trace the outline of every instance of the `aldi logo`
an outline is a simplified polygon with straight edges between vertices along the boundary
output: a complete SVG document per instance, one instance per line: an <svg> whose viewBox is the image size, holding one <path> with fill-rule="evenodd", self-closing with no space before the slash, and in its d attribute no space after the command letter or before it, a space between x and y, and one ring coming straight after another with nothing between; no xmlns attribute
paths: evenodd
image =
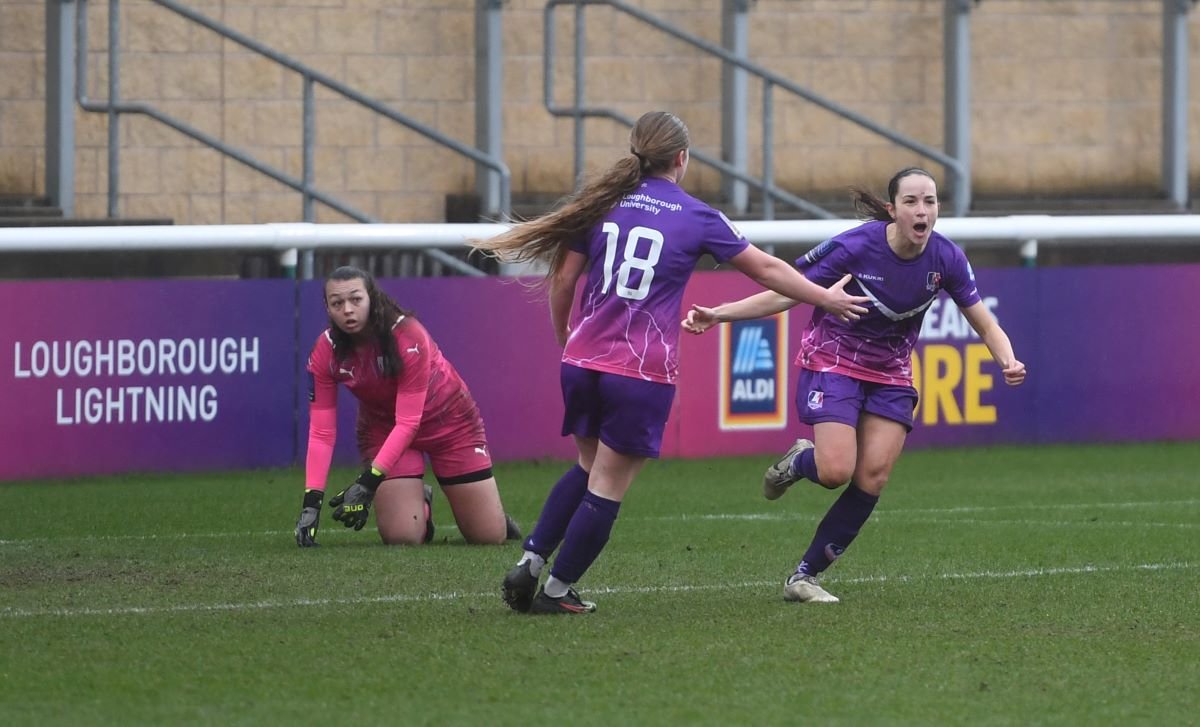
<svg viewBox="0 0 1200 727"><path fill-rule="evenodd" d="M786 425L787 405L787 311L769 318L749 321L736 321L720 327L720 401L719 426L722 430L741 429L781 429Z"/></svg>

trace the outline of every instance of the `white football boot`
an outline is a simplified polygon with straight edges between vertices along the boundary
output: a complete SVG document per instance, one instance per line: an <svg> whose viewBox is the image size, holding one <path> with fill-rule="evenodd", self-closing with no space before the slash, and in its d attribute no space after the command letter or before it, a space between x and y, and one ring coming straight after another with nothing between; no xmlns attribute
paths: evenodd
<svg viewBox="0 0 1200 727"><path fill-rule="evenodd" d="M805 439L798 439L789 449L783 457L768 468L764 474L763 483L763 495L768 500L775 500L782 496L791 485L799 479L792 473L792 463L799 453L814 446L812 441Z"/></svg>
<svg viewBox="0 0 1200 727"><path fill-rule="evenodd" d="M784 600L794 602L819 603L838 603L839 599L828 592L820 586L817 577L803 574L794 574L787 580L784 591Z"/></svg>

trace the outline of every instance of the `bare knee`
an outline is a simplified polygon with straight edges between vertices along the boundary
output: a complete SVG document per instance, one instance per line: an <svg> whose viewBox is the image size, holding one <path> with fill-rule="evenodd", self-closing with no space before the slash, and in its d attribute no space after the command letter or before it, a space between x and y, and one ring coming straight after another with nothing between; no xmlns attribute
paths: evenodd
<svg viewBox="0 0 1200 727"><path fill-rule="evenodd" d="M818 453L816 462L819 479L818 484L828 489L837 489L849 482L854 475L853 463L833 461L823 461Z"/></svg>
<svg viewBox="0 0 1200 727"><path fill-rule="evenodd" d="M506 542L505 532L501 532L498 536L491 534L476 535L464 533L464 538L469 545L500 545Z"/></svg>

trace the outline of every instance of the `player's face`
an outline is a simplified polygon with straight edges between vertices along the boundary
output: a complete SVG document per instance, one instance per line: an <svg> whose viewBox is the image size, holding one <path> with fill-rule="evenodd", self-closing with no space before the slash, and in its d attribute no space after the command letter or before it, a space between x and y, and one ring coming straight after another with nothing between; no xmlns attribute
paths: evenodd
<svg viewBox="0 0 1200 727"><path fill-rule="evenodd" d="M370 300L363 280L358 278L344 281L327 281L325 292L326 307L331 320L345 333L352 335L362 332L366 326L369 318Z"/></svg>
<svg viewBox="0 0 1200 727"><path fill-rule="evenodd" d="M939 207L937 195L936 183L930 178L922 174L910 174L900 180L895 198L889 206L901 237L914 245L921 246L927 242L937 219Z"/></svg>

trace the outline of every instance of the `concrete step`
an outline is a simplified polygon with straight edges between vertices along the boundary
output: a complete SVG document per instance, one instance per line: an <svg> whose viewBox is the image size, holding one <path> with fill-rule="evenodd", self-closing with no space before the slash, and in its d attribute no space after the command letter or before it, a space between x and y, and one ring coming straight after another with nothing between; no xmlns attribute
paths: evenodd
<svg viewBox="0 0 1200 727"><path fill-rule="evenodd" d="M43 208L52 207L50 199L45 196L23 194L7 193L0 193L0 208Z"/></svg>
<svg viewBox="0 0 1200 727"><path fill-rule="evenodd" d="M82 227L135 225L133 226L154 225L170 225L174 224L172 219L136 218L71 218L33 215L17 216L7 216L0 213L0 228L7 227Z"/></svg>

